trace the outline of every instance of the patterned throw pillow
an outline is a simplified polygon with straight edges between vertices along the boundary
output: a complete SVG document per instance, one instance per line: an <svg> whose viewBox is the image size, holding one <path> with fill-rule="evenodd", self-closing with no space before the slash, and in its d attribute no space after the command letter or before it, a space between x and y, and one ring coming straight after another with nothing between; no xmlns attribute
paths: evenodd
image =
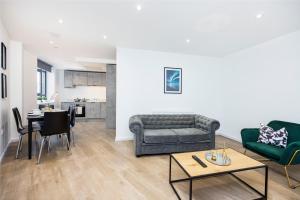
<svg viewBox="0 0 300 200"><path fill-rule="evenodd" d="M284 148L286 148L287 144L288 133L286 129L284 127L279 130L275 131L271 134L271 138L269 140L270 144L276 146Z"/></svg>
<svg viewBox="0 0 300 200"><path fill-rule="evenodd" d="M262 124L260 124L260 128L259 130L260 134L257 142L268 144L279 147L286 148L287 144L288 133L286 129L284 127L279 130L275 131L270 127Z"/></svg>
<svg viewBox="0 0 300 200"><path fill-rule="evenodd" d="M260 128L259 130L260 134L258 138L258 141L257 142L268 144L270 144L270 141L269 141L271 137L271 134L275 131L272 128L263 124L260 124Z"/></svg>

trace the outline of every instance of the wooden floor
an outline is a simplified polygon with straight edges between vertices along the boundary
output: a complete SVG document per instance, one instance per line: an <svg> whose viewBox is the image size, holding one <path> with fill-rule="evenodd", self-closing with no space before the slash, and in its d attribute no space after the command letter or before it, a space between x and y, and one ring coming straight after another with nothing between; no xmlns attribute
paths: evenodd
<svg viewBox="0 0 300 200"><path fill-rule="evenodd" d="M71 152L67 152L65 147L53 138L52 147L50 153L45 152L42 156L41 165L36 165L36 160L34 156L32 160L27 160L26 152L27 142L24 143L23 152L18 160L14 159L16 147L16 143L10 145L6 154L0 166L0 199L10 200L27 199L33 200L54 199L109 199L124 199L128 200L141 199L152 199L156 200L163 199L177 199L168 182L169 159L168 155L148 156L137 158L134 155L133 145L132 141L118 142L114 141L115 135L115 131L105 129L104 122L82 122L77 124L74 130L76 135L76 146L72 148ZM215 178L211 178L195 181L193 185L193 199L215 200L248 199L257 197L255 194L237 182L231 176L220 176ZM286 181L281 167L271 162L269 174L269 199L300 199L300 188L292 190L287 187ZM263 172L259 171L250 171L237 174L241 177L246 180L252 185L262 190L263 188ZM216 138L217 146L222 147L224 140L227 145L239 151L242 151L241 145L238 143L220 136ZM184 200L187 198L188 190L188 183L179 183L177 186ZM293 176L299 176L299 166L292 168ZM179 170L175 170L174 176L184 176ZM253 154L248 154L256 158L258 157Z"/></svg>

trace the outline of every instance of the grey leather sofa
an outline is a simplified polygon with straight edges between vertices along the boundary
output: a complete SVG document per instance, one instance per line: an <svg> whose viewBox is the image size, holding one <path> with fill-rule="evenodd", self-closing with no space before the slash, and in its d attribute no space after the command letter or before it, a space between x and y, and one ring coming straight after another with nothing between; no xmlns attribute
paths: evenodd
<svg viewBox="0 0 300 200"><path fill-rule="evenodd" d="M134 135L135 154L138 156L148 154L156 154L178 152L194 151L211 149L215 148L215 131L220 127L220 123L216 120L199 115L188 115L136 115L131 117L129 121L129 129Z"/></svg>

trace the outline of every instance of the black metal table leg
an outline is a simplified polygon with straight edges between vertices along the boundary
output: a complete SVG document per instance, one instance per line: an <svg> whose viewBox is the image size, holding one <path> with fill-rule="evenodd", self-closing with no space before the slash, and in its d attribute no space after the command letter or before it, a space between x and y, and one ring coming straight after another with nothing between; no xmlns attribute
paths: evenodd
<svg viewBox="0 0 300 200"><path fill-rule="evenodd" d="M32 120L28 120L28 159L31 159L32 157L32 130L33 132L32 127Z"/></svg>
<svg viewBox="0 0 300 200"><path fill-rule="evenodd" d="M266 164L265 169L265 199L269 198L268 197L268 167Z"/></svg>
<svg viewBox="0 0 300 200"><path fill-rule="evenodd" d="M192 200L192 179L190 179L190 183L189 194L189 199Z"/></svg>
<svg viewBox="0 0 300 200"><path fill-rule="evenodd" d="M171 160L172 162L171 158L172 159L170 154L169 163L169 182L171 185Z"/></svg>

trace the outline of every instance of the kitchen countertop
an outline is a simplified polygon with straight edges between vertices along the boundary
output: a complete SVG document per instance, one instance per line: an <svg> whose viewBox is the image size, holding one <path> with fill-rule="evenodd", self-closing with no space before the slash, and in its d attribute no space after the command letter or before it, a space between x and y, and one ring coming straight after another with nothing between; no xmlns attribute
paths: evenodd
<svg viewBox="0 0 300 200"><path fill-rule="evenodd" d="M70 101L67 100L65 101L61 101L61 103L90 103L88 102L92 103L96 103L97 102L102 103L106 103L106 101L99 101L101 100L97 101L92 101L94 100L84 102L80 101L81 102L77 102L69 100Z"/></svg>

